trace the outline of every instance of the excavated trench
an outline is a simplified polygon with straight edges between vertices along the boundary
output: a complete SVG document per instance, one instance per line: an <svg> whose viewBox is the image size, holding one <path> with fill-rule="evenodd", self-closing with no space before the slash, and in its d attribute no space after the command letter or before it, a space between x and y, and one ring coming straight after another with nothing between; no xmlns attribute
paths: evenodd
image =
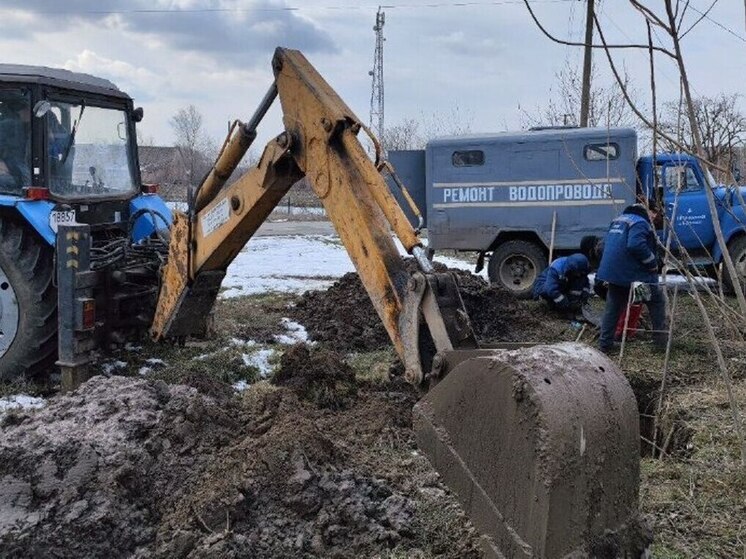
<svg viewBox="0 0 746 559"><path fill-rule="evenodd" d="M627 376L637 400L640 420L641 450L641 457L663 457L667 455L673 455L685 457L689 456L692 450L691 441L694 431L688 424L690 417L686 410L678 408L672 410L664 406L656 421L656 417L660 388L660 380L642 376Z"/></svg>

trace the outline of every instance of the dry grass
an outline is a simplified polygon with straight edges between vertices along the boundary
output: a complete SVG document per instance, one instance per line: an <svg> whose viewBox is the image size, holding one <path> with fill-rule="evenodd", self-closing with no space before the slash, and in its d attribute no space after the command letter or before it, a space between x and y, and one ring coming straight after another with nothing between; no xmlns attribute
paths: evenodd
<svg viewBox="0 0 746 559"><path fill-rule="evenodd" d="M641 506L652 522L656 536L652 557L675 558L746 557L746 472L740 462L738 441L724 384L717 368L714 352L703 328L700 314L692 298L680 295L679 308L675 317L674 339L669 372L669 384L659 420L660 430L656 444L665 449L660 459L649 457L650 446L643 440L643 446L649 453L642 461ZM641 433L652 439L650 429L660 386L663 356L652 351L648 343L642 340L629 344L623 362L623 369L633 385L644 414L641 418ZM712 304L708 304L734 385L737 401L746 406L746 344L720 320Z"/></svg>

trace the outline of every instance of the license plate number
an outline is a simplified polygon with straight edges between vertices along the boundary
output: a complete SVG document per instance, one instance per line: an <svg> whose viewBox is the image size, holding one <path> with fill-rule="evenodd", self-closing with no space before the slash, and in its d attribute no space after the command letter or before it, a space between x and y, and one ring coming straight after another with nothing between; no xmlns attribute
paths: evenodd
<svg viewBox="0 0 746 559"><path fill-rule="evenodd" d="M51 229L57 234L59 225L67 225L76 223L76 212L73 210L68 210L64 211L53 211L50 213L49 222Z"/></svg>

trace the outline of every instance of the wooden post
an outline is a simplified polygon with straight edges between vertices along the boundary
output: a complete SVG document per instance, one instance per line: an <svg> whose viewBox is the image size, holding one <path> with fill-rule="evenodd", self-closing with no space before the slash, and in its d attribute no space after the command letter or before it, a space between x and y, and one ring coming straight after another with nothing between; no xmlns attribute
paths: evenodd
<svg viewBox="0 0 746 559"><path fill-rule="evenodd" d="M667 343L663 367L661 383L655 414L653 419L654 423L652 441L653 441L652 452L654 457L656 452L657 436L660 416L661 412L665 393L667 386L667 379L668 367L672 342L673 327L678 295L679 286L677 283L674 288L674 293L671 306Z"/></svg>
<svg viewBox="0 0 746 559"><path fill-rule="evenodd" d="M587 0L587 9L585 38L584 59L582 81L581 101L579 127L588 127L590 104L590 93L592 66L592 50L593 32L594 10L594 0Z"/></svg>
<svg viewBox="0 0 746 559"><path fill-rule="evenodd" d="M553 260L553 256L555 240L556 225L557 217L557 211L554 209L553 213L550 242L549 253L549 264L551 264Z"/></svg>

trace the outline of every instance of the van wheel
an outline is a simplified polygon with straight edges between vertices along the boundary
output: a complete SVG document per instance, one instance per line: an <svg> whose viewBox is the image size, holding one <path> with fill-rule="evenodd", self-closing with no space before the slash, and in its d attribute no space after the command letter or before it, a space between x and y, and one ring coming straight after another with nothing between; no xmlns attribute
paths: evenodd
<svg viewBox="0 0 746 559"><path fill-rule="evenodd" d="M742 290L746 281L746 236L741 236L731 241L728 245L728 250L734 265ZM735 293L734 285L738 282L732 281L731 277L726 267L723 265L723 278L725 287L729 293Z"/></svg>
<svg viewBox="0 0 746 559"><path fill-rule="evenodd" d="M491 282L500 286L522 299L528 299L532 297L533 286L538 276L547 266L547 259L542 249L534 243L529 241L515 240L503 243L494 250L490 258L488 266L488 274Z"/></svg>

